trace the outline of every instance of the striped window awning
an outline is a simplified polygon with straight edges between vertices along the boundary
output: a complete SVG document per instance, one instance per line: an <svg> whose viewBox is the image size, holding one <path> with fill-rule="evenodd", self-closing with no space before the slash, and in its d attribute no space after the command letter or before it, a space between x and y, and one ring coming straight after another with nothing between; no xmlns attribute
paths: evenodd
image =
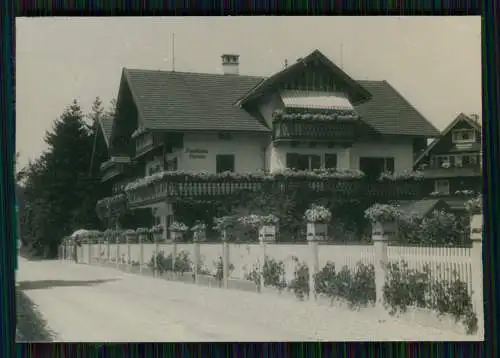
<svg viewBox="0 0 500 358"><path fill-rule="evenodd" d="M281 97L284 104L285 108L310 109L339 110L344 110L353 111L354 107L350 102L343 94L327 92L311 91L281 91Z"/></svg>

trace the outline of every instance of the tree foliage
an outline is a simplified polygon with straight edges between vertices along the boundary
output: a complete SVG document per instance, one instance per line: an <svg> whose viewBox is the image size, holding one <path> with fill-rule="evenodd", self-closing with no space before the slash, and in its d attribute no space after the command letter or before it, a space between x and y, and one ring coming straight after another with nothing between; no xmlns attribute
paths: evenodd
<svg viewBox="0 0 500 358"><path fill-rule="evenodd" d="M76 99L67 107L59 118L55 120L51 131L46 132L44 140L49 148L40 157L33 161L20 171L17 179L23 181L24 201L24 208L20 214L21 231L24 242L31 244L36 253L51 257L57 254L57 248L64 236L71 234L75 230L82 228L99 228L100 224L95 212L95 202L103 195L99 180L99 165L108 156L104 139L98 130L98 121L105 112L99 99L97 97L91 112L86 116L82 111ZM86 122L86 118L91 119L91 125ZM91 164L93 152L94 158Z"/></svg>

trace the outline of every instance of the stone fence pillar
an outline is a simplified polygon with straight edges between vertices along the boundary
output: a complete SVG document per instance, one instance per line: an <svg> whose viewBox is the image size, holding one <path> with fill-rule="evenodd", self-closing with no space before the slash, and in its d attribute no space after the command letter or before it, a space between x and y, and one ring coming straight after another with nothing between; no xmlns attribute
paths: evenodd
<svg viewBox="0 0 500 358"><path fill-rule="evenodd" d="M327 224L318 222L307 222L307 239L310 250L309 271L309 301L316 301L315 279L315 275L319 272L319 241L325 241L327 236Z"/></svg>
<svg viewBox="0 0 500 358"><path fill-rule="evenodd" d="M482 243L483 239L483 214L477 214L471 216L470 228L471 232L470 236L472 243L471 261L472 271L472 303L478 319L478 335L484 336L484 311L483 288L483 247Z"/></svg>
<svg viewBox="0 0 500 358"><path fill-rule="evenodd" d="M396 233L396 222L374 222L372 225L372 238L375 251L375 263L374 267L375 271L376 301L377 307L383 309L384 307L383 289L386 281L387 273L387 266L389 262L388 257L388 243L391 238L393 238Z"/></svg>

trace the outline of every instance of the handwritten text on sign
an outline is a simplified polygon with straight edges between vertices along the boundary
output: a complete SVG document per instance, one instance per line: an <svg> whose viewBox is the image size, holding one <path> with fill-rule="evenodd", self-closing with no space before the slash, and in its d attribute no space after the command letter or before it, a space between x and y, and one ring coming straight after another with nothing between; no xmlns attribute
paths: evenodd
<svg viewBox="0 0 500 358"><path fill-rule="evenodd" d="M205 159L208 153L208 150L204 149L197 149L185 148L185 153L189 154L189 158L192 159Z"/></svg>

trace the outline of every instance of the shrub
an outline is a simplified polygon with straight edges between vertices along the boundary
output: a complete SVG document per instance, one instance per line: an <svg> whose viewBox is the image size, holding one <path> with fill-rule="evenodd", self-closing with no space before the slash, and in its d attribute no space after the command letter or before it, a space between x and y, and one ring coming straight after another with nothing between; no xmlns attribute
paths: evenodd
<svg viewBox="0 0 500 358"><path fill-rule="evenodd" d="M183 251L179 252L176 256L175 265L172 271L172 265L173 257L171 253L166 257L164 251L160 251L156 257L157 269L160 275L165 272L170 271L183 274L183 273L191 271L192 264L189 258L189 254ZM148 263L149 268L154 268L155 255L153 254Z"/></svg>
<svg viewBox="0 0 500 358"><path fill-rule="evenodd" d="M390 314L394 314L399 311L404 312L411 306L423 308L428 308L437 311L439 315L446 314L451 315L457 322L461 321L466 326L468 335L476 332L478 327L478 321L477 316L473 310L472 301L465 282L461 281L456 272L453 272L452 280L448 281L444 280L432 282L429 267L425 265L422 271L410 269L404 260L399 263L392 263L388 265L388 277L383 289L384 293L384 302L390 309Z"/></svg>
<svg viewBox="0 0 500 358"><path fill-rule="evenodd" d="M306 296L309 297L309 268L305 262L300 262L297 257L293 257L293 261L297 264L294 273L294 277L288 286L289 290L293 291L297 298L303 300Z"/></svg>
<svg viewBox="0 0 500 358"><path fill-rule="evenodd" d="M331 262L328 262L315 276L315 289L318 294L329 297L330 299L341 298L348 302L351 307L365 306L370 303L374 303L376 294L375 283L375 275L373 265L366 265L359 262L353 273L347 266L343 266L341 270L337 273L335 269L335 265Z"/></svg>
<svg viewBox="0 0 500 358"><path fill-rule="evenodd" d="M214 265L216 269L214 276L217 280L222 281L223 279L224 265L223 260L221 256L219 256L217 261L214 261ZM229 272L231 273L234 269L235 268L233 264L231 263L229 263Z"/></svg>
<svg viewBox="0 0 500 358"><path fill-rule="evenodd" d="M264 281L264 285L267 286L275 287L281 290L286 287L287 284L285 278L285 270L283 262L270 258L266 256L264 265L263 270ZM258 267L254 266L252 271L246 275L246 279L253 282L260 287L261 281L261 275Z"/></svg>

